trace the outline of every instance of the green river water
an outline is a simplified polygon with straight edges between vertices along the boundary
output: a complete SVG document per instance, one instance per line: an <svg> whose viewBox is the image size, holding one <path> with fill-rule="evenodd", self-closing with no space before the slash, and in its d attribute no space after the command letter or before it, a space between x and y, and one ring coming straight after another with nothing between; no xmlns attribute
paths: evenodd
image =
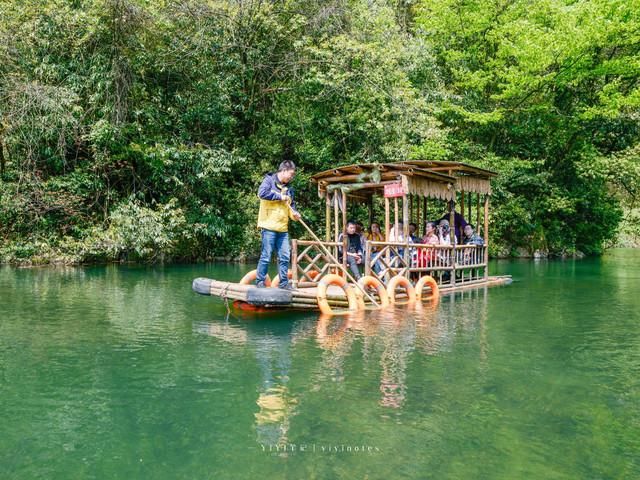
<svg viewBox="0 0 640 480"><path fill-rule="evenodd" d="M354 479L640 479L640 250L614 250L601 258L578 261L501 261L492 263L491 273L514 275L511 286L475 290L443 297L438 305L415 310L403 308L326 322L313 313L282 313L257 316L235 311L229 316L223 301L191 292L191 280L199 276L236 281L251 265L191 265L156 267L0 268L0 479L225 479L229 478Z"/></svg>

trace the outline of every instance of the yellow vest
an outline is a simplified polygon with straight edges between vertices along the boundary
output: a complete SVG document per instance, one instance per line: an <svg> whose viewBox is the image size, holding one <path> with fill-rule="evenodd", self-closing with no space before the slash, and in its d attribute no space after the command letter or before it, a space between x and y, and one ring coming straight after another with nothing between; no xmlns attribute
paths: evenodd
<svg viewBox="0 0 640 480"><path fill-rule="evenodd" d="M268 200L260 199L260 202L257 227L278 232L287 232L289 218L294 219L286 202L281 200Z"/></svg>

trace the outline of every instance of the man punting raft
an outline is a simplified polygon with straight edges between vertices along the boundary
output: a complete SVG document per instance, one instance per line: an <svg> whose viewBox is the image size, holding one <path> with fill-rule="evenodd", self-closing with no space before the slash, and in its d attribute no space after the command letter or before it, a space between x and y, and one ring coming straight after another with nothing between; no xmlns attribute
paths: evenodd
<svg viewBox="0 0 640 480"><path fill-rule="evenodd" d="M300 220L301 216L295 207L294 196L294 190L288 186L295 176L295 165L293 161L286 160L281 163L277 172L266 174L257 192L260 200L258 219L258 226L261 230L261 254L257 265L256 284L257 288L265 288L268 269L272 254L276 253L278 261L279 283L278 287L282 289L291 289L288 279L290 256L290 247L288 229L289 219Z"/></svg>

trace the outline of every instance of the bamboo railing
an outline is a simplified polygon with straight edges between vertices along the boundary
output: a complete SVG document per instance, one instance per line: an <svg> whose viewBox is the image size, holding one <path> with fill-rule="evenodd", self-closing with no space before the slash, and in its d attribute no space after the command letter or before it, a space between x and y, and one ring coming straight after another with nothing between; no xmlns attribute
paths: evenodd
<svg viewBox="0 0 640 480"><path fill-rule="evenodd" d="M374 276L386 284L389 279L396 275L402 275L415 280L424 275L431 275L441 284L474 283L487 278L487 245L477 245L436 246L412 243L366 241L362 269L362 274ZM323 251L324 246L337 260L339 247L345 247L342 242L320 242L308 240L293 240L291 265L292 275L292 283L295 288L314 287L321 278L329 273L338 273L341 267L333 262Z"/></svg>

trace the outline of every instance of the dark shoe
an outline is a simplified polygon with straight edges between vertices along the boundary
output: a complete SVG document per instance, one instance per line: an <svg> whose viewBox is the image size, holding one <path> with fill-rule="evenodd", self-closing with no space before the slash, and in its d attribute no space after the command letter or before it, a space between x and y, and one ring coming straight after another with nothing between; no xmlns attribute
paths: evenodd
<svg viewBox="0 0 640 480"><path fill-rule="evenodd" d="M256 285L257 288L266 288L266 286L264 282L257 282Z"/></svg>
<svg viewBox="0 0 640 480"><path fill-rule="evenodd" d="M283 285L279 285L278 288L285 290L290 290L288 291L294 290L294 287L290 284L285 284Z"/></svg>

